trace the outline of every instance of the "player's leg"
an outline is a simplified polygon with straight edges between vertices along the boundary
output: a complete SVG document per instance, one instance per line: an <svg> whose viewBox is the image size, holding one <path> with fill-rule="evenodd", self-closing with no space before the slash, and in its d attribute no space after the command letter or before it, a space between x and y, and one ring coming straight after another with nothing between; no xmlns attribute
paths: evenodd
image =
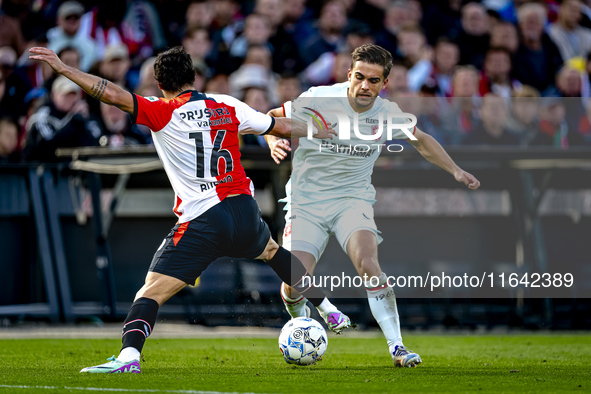
<svg viewBox="0 0 591 394"><path fill-rule="evenodd" d="M113 356L106 364L85 368L80 372L95 373L140 373L139 361L145 341L153 331L159 307L171 297L190 283L194 283L204 269L219 256L215 254L215 248L210 245L216 243L215 232L220 230L207 225L207 213L202 216L183 224L177 224L167 236L155 254L151 264L143 286L138 292L125 320L122 333L122 348L118 357Z"/></svg>
<svg viewBox="0 0 591 394"><path fill-rule="evenodd" d="M327 229L327 224L330 220L323 207L307 207L311 212L298 208L293 214L290 203L286 216L286 224L283 236L283 247L299 259L307 270L309 275L313 274L316 264L327 245L330 235ZM320 315L326 323L330 330L338 334L352 326L350 319L340 311L325 297L321 303L316 307ZM310 316L310 311L307 305L307 298L303 296L296 290L284 282L280 289L282 298L286 309L292 318Z"/></svg>
<svg viewBox="0 0 591 394"><path fill-rule="evenodd" d="M118 357L111 357L108 363L83 369L79 372L98 373L140 373L140 367L139 363L142 349L146 340L153 331L159 307L172 296L184 288L188 284L176 278L153 272L148 272L144 285L138 292L125 320L122 335L122 349Z"/></svg>
<svg viewBox="0 0 591 394"><path fill-rule="evenodd" d="M290 286L284 282L283 282L280 289L281 296L286 309L289 314L292 318L303 317L310 317L310 310L307 304L308 300ZM300 260L310 275L312 275L316 265L315 257L310 253L302 251L291 251L292 254Z"/></svg>
<svg viewBox="0 0 591 394"><path fill-rule="evenodd" d="M346 251L360 276L367 277L365 283L368 299L372 313L379 325L386 338L395 366L401 366L415 367L422 362L419 355L405 348L402 341L399 316L394 291L387 283L387 276L381 270L378 260L377 248L378 244L377 234L373 231L363 229L355 232L350 236L346 246Z"/></svg>

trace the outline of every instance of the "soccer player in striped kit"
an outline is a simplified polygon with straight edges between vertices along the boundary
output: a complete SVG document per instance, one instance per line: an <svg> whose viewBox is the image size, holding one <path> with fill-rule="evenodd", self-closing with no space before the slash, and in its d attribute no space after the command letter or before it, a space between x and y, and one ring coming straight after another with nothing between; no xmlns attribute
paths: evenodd
<svg viewBox="0 0 591 394"><path fill-rule="evenodd" d="M269 134L284 138L303 136L307 133L305 124L260 113L235 98L224 95L207 95L194 90L195 73L191 58L181 47L173 48L157 56L153 73L165 98L143 97L127 92L111 82L64 65L54 52L46 48L30 48L31 59L47 62L56 73L63 75L79 85L87 94L107 104L116 106L130 114L133 122L147 126L151 129L155 147L175 193L174 212L179 220L155 253L143 287L139 291L125 321L122 336L122 349L118 357L113 356L108 363L82 369L83 373L137 373L141 371L139 360L144 343L153 330L159 307L172 296L189 284L193 284L205 268L217 258L225 257L260 259L266 262L284 282L288 283L318 306L326 299L321 291L302 279L308 274L302 263L274 241L253 197L254 187L240 162L239 134ZM330 127L316 130L318 138L331 138L335 133Z"/></svg>

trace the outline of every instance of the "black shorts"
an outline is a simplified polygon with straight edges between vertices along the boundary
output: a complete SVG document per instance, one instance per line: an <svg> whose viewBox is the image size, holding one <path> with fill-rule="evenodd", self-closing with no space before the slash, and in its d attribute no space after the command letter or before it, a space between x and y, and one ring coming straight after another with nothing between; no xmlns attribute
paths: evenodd
<svg viewBox="0 0 591 394"><path fill-rule="evenodd" d="M260 210L255 200L250 195L241 195L227 198L196 218L186 223L175 225L153 257L149 270L179 279L192 285L204 270L215 260L221 257L248 258L255 258L262 254L271 236L268 226L262 219Z"/></svg>

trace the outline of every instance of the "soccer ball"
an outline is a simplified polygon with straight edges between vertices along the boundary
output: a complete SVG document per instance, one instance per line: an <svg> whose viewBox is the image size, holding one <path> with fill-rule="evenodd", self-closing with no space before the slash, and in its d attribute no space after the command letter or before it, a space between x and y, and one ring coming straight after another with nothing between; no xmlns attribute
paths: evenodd
<svg viewBox="0 0 591 394"><path fill-rule="evenodd" d="M327 336L325 330L316 320L305 317L299 317L291 320L285 324L281 331L279 338L279 348L286 362L290 364L303 365L307 365L314 364L319 358L323 356L327 348Z"/></svg>

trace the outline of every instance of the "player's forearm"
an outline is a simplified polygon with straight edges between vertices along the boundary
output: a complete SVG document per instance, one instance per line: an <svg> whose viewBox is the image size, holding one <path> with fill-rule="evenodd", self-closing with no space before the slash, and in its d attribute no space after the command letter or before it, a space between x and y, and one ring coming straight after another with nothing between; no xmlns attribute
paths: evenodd
<svg viewBox="0 0 591 394"><path fill-rule="evenodd" d="M274 119L276 120L273 130L268 135L273 136L280 138L299 138L307 136L307 126L304 122L288 118L279 117Z"/></svg>
<svg viewBox="0 0 591 394"><path fill-rule="evenodd" d="M110 105L114 105L129 113L133 113L133 99L130 93L121 88L115 84L95 75L88 74L71 67L66 67L62 72L63 75L77 84L90 96L100 101Z"/></svg>
<svg viewBox="0 0 591 394"><path fill-rule="evenodd" d="M416 147L416 148L422 156L430 162L438 166L453 175L461 170L439 143L431 136L426 134L423 134L421 141Z"/></svg>

